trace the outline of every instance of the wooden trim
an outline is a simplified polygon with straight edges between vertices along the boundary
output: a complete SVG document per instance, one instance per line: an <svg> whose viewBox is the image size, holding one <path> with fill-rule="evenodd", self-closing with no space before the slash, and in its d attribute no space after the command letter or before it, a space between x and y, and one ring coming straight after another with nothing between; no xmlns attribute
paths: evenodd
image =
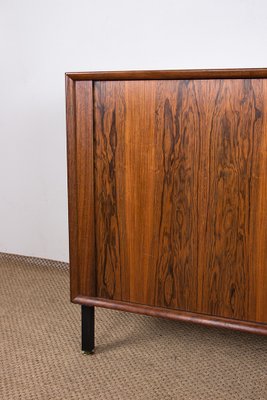
<svg viewBox="0 0 267 400"><path fill-rule="evenodd" d="M262 335L267 335L267 324L231 319L202 314L176 310L166 309L162 308L124 302L105 299L88 297L79 295L73 299L73 303L89 306L95 306L134 313L150 316L166 318L174 320L199 324L211 327L223 328Z"/></svg>
<svg viewBox="0 0 267 400"><path fill-rule="evenodd" d="M241 79L260 78L267 78L267 68L253 68L251 69L214 69L209 70L205 69L193 70L165 70L135 71L106 71L84 72L70 72L66 73L66 76L74 80L140 80L159 79L163 80L166 79L173 80L202 79L232 79L237 78Z"/></svg>
<svg viewBox="0 0 267 400"><path fill-rule="evenodd" d="M69 240L69 251L70 271L71 293L71 299L78 295L79 289L78 285L79 279L77 278L78 274L78 249L77 242L78 232L77 223L78 219L77 214L77 186L76 155L76 121L75 98L75 82L70 77L66 75L66 117L67 139L67 162L68 166L67 170L68 190L68 206Z"/></svg>

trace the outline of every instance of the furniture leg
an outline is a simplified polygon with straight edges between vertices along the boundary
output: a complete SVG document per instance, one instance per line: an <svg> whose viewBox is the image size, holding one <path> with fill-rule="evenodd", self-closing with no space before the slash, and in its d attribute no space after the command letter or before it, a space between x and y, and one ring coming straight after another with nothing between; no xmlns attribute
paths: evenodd
<svg viewBox="0 0 267 400"><path fill-rule="evenodd" d="M94 336L95 336L94 330L95 324L95 313L94 306L87 306L83 305L81 306L82 328L82 351L86 354L92 354L94 351L95 343L94 345L95 340Z"/></svg>

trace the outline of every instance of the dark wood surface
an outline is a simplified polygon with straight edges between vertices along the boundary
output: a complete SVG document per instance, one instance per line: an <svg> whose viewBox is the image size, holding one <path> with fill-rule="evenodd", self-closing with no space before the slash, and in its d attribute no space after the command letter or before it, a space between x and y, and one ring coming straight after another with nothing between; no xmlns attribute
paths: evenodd
<svg viewBox="0 0 267 400"><path fill-rule="evenodd" d="M267 200L265 187L267 178L266 159L267 150L265 81L257 79L251 80L237 79L233 80L149 81L98 81L94 85L95 157L95 196L98 297L183 310L245 320L267 322L266 307L266 263L266 230Z"/></svg>
<svg viewBox="0 0 267 400"><path fill-rule="evenodd" d="M66 117L67 139L67 151L68 173L68 212L69 234L69 251L70 273L71 299L72 299L79 294L79 290L78 277L79 273L77 236L78 232L77 219L77 201L76 190L77 186L76 165L76 131L75 88L75 82L66 75Z"/></svg>
<svg viewBox="0 0 267 400"><path fill-rule="evenodd" d="M71 268L71 298L75 297L78 293L83 295L92 296L96 295L96 276L95 253L94 210L93 145L93 96L92 81L75 82L75 88L73 81L67 77L67 115L68 175L69 213L70 262Z"/></svg>
<svg viewBox="0 0 267 400"><path fill-rule="evenodd" d="M221 79L240 78L244 79L255 78L267 78L267 68L252 68L248 69L220 69L208 70L204 69L194 70L170 70L130 71L106 71L84 72L69 72L65 75L74 80L152 80L161 80L165 79L168 80L172 79L175 80L180 79L184 80L189 79Z"/></svg>
<svg viewBox="0 0 267 400"><path fill-rule="evenodd" d="M148 71L68 73L66 77L67 98L68 172L71 279L71 299L80 304L95 305L165 317L207 323L266 334L267 306L267 93L267 69L250 70Z"/></svg>

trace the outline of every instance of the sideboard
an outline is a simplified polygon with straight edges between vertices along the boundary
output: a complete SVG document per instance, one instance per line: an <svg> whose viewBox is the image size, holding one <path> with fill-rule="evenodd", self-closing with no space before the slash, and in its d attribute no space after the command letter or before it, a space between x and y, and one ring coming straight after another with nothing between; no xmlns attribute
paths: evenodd
<svg viewBox="0 0 267 400"><path fill-rule="evenodd" d="M240 69L236 70L191 70L66 73L67 142L71 301L82 306L82 350L88 352L94 351L94 306L208 325L267 335L267 69Z"/></svg>

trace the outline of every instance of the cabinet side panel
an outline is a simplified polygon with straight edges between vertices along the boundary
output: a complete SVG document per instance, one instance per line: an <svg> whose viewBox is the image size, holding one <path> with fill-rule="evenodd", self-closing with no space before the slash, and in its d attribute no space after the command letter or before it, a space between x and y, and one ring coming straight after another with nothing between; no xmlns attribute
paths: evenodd
<svg viewBox="0 0 267 400"><path fill-rule="evenodd" d="M78 233L77 237L78 251L79 279L79 292L81 295L94 296L96 287L95 260L95 238L94 215L94 179L93 166L94 162L93 147L93 81L76 81L76 135L77 175L77 213Z"/></svg>
<svg viewBox="0 0 267 400"><path fill-rule="evenodd" d="M71 296L72 299L76 297L79 293L78 282L78 264L77 227L77 198L76 193L77 187L76 164L76 131L75 127L76 123L75 108L75 82L66 75L66 117L67 139L67 153L68 175L68 207L69 229L69 249Z"/></svg>

